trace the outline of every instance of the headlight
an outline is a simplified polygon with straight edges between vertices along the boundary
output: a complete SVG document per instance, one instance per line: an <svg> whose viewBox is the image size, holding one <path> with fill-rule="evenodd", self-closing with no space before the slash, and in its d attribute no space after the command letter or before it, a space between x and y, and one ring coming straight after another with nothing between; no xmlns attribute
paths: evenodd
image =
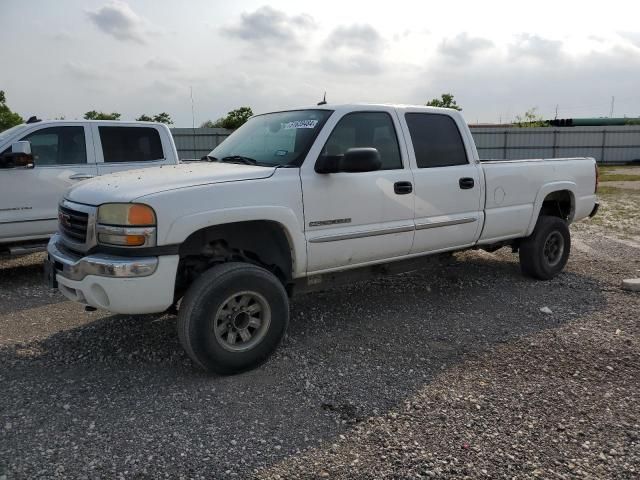
<svg viewBox="0 0 640 480"><path fill-rule="evenodd" d="M104 204L99 207L98 212L98 223L102 224L122 226L155 226L156 222L155 211L150 207L143 204L131 204L113 203L111 204Z"/></svg>
<svg viewBox="0 0 640 480"><path fill-rule="evenodd" d="M98 244L135 247L141 247L156 246L156 220L155 213L151 207L143 204L114 204L102 204L98 210L98 222L96 229Z"/></svg>

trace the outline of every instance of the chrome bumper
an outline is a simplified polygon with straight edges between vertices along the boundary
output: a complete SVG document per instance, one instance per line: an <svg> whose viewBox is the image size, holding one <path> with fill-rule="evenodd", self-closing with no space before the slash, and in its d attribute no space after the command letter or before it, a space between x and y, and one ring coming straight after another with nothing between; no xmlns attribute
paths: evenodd
<svg viewBox="0 0 640 480"><path fill-rule="evenodd" d="M159 262L158 257L125 257L102 254L95 254L82 257L63 250L57 245L61 242L60 234L56 234L50 239L47 250L54 272L70 280L79 281L90 275L106 277L129 278L151 276L156 270Z"/></svg>

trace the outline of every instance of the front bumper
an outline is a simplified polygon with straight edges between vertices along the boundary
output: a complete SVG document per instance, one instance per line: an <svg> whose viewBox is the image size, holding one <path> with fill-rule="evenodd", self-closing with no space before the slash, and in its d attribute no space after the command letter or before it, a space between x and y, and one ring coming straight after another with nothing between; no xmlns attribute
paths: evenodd
<svg viewBox="0 0 640 480"><path fill-rule="evenodd" d="M117 313L132 314L163 312L173 304L175 281L179 258L178 254L153 257L125 257L101 254L96 254L80 257L60 247L60 235L54 235L48 245L48 268L60 292L71 300Z"/></svg>
<svg viewBox="0 0 640 480"><path fill-rule="evenodd" d="M590 218L594 217L597 213L599 209L600 204L598 203L600 202L595 202L594 206L590 214L589 213L589 218Z"/></svg>

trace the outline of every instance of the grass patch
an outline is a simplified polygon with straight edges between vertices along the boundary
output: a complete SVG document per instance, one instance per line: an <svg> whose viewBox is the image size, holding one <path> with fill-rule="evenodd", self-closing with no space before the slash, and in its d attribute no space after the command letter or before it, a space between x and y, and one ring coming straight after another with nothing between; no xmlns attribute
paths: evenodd
<svg viewBox="0 0 640 480"><path fill-rule="evenodd" d="M616 232L627 236L636 237L640 236L640 210L637 205L640 205L640 190L633 190L604 186L600 186L597 193L601 206L596 216L591 219L586 219L582 222L598 225L612 232Z"/></svg>
<svg viewBox="0 0 640 480"><path fill-rule="evenodd" d="M618 195L633 195L640 196L640 190L620 188L620 187L609 186L600 184L598 188L597 195L609 195L613 196Z"/></svg>
<svg viewBox="0 0 640 480"><path fill-rule="evenodd" d="M605 173L601 173L599 178L601 182L612 181L640 181L640 174L636 175L632 174L610 173L606 172Z"/></svg>
<svg viewBox="0 0 640 480"><path fill-rule="evenodd" d="M623 189L618 188L614 187L599 185L597 195L613 195L618 194L623 192Z"/></svg>
<svg viewBox="0 0 640 480"><path fill-rule="evenodd" d="M640 165L598 165L599 171L602 172L606 172L615 171L621 169L629 170L630 169L637 170L640 174Z"/></svg>

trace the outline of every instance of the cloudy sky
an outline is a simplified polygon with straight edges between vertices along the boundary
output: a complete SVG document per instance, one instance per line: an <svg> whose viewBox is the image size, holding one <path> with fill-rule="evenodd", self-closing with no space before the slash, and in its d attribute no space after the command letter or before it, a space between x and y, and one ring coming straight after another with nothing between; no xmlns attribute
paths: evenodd
<svg viewBox="0 0 640 480"><path fill-rule="evenodd" d="M190 92L193 88L196 125L239 106L252 106L255 113L317 103L326 89L329 103L362 102L423 103L443 92L453 92L470 123L506 121L534 106L545 117L554 117L557 105L559 117L607 116L615 95L614 116L640 116L640 1L559 1L513 2L407 1L293 1L135 0L0 0L0 89L5 90L9 105L24 116L80 118L87 110L118 111L128 120L142 113L170 112L178 127L192 125Z"/></svg>

